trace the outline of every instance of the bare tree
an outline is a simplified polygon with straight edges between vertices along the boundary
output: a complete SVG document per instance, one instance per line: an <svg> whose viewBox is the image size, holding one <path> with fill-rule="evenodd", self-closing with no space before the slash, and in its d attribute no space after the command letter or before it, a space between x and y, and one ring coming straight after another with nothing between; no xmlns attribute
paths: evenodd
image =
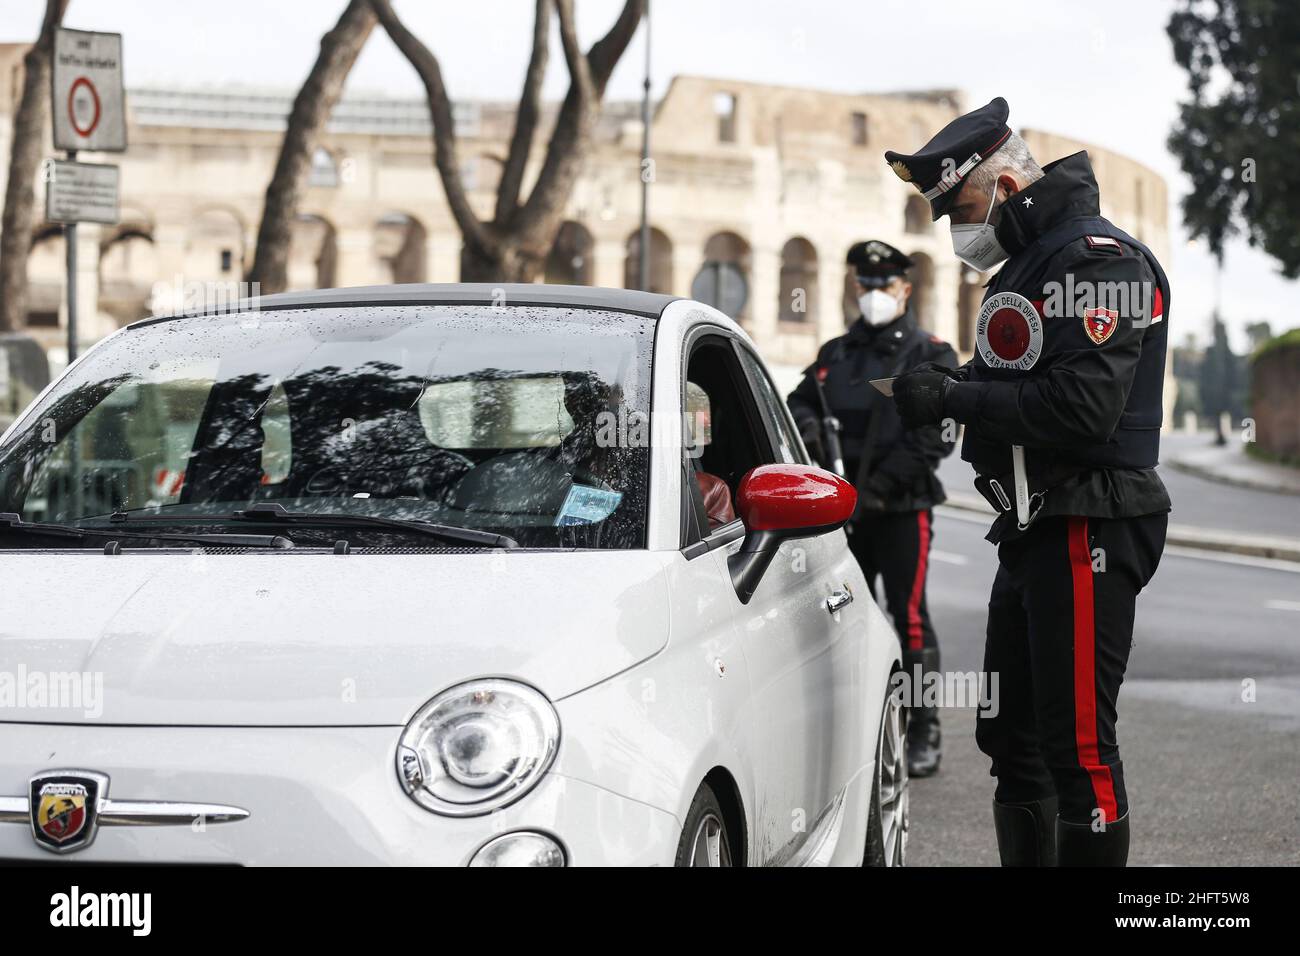
<svg viewBox="0 0 1300 956"><path fill-rule="evenodd" d="M259 283L261 292L267 294L283 291L287 286L288 262L292 229L316 144L340 96L347 77L376 23L376 18L367 0L350 0L335 27L323 36L317 60L295 99L272 178L268 186L252 265L246 279Z"/></svg>
<svg viewBox="0 0 1300 956"><path fill-rule="evenodd" d="M435 163L451 210L463 238L461 281L531 281L539 270L562 225L564 208L590 147L593 130L607 81L630 41L643 14L643 0L628 0L610 30L585 55L578 45L572 0L536 0L533 47L513 131L498 190L493 218L485 222L473 212L461 175L450 101L436 56L399 20L389 0L370 0L382 26L418 73L425 88L432 120ZM526 199L521 199L522 182L538 124L542 78L547 64L551 5L557 13L570 86L557 117L537 179Z"/></svg>
<svg viewBox="0 0 1300 956"><path fill-rule="evenodd" d="M62 22L69 0L48 0L39 36L24 58L23 85L19 105L14 117L10 161L3 214L0 224L0 331L20 329L25 321L27 297L27 264L32 243L35 202L35 181L43 150L43 138L49 111L52 54L55 30Z"/></svg>

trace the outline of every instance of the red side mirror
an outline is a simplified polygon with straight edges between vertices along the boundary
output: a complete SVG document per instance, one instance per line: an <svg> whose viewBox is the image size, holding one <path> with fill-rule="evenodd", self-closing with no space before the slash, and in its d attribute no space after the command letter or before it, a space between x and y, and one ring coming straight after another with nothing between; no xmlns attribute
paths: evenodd
<svg viewBox="0 0 1300 956"><path fill-rule="evenodd" d="M856 505L856 491L850 483L831 472L807 465L773 464L755 467L742 477L737 494L737 510L748 532L767 531L786 532L785 537L795 536L788 532L803 532L799 536L810 536L835 530L849 520Z"/></svg>
<svg viewBox="0 0 1300 956"><path fill-rule="evenodd" d="M772 464L752 468L741 480L737 494L736 509L746 527L746 536L740 548L728 561L733 584L742 603L748 603L783 540L825 534L841 527L852 517L856 504L856 491L851 484L833 473L808 465Z"/></svg>

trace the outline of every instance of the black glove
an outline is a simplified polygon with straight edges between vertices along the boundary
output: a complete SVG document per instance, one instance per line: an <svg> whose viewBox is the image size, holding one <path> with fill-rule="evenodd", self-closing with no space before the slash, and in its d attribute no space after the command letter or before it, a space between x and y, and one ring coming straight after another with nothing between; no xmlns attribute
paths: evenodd
<svg viewBox="0 0 1300 956"><path fill-rule="evenodd" d="M869 487L857 488L857 503L855 511L855 515L871 512L883 512L887 504L877 491Z"/></svg>
<svg viewBox="0 0 1300 956"><path fill-rule="evenodd" d="M948 367L932 361L927 361L908 371L915 372L920 371L941 372L947 377L956 382L964 382L968 380L968 369L965 365L954 370Z"/></svg>
<svg viewBox="0 0 1300 956"><path fill-rule="evenodd" d="M944 371L924 370L914 370L897 377L893 384L893 399L906 428L917 428L940 423L944 417L943 406L944 398L955 382Z"/></svg>

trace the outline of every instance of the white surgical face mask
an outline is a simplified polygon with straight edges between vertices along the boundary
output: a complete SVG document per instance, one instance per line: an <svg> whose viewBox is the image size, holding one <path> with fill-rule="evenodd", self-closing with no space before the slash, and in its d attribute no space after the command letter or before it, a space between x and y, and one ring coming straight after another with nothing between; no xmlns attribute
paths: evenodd
<svg viewBox="0 0 1300 956"><path fill-rule="evenodd" d="M996 182L986 216L983 224L954 224L949 226L955 255L970 267L981 272L987 271L1008 258L1008 254L996 238L995 227L988 222L996 199L997 187Z"/></svg>
<svg viewBox="0 0 1300 956"><path fill-rule="evenodd" d="M900 312L900 301L892 295L881 290L871 290L862 294L858 298L858 303L864 319L870 325L877 326L886 324L894 320Z"/></svg>

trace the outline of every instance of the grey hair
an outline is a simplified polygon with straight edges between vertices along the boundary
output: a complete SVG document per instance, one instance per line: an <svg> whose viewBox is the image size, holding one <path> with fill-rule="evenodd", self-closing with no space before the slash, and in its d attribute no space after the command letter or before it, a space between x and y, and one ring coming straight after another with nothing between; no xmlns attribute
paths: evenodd
<svg viewBox="0 0 1300 956"><path fill-rule="evenodd" d="M994 184L999 176L1006 172L1010 172L1027 185L1043 177L1043 171L1030 152L1028 146L1019 135L1012 132L1004 144L974 169L968 176L966 182L967 187L980 194L987 195L992 193Z"/></svg>

